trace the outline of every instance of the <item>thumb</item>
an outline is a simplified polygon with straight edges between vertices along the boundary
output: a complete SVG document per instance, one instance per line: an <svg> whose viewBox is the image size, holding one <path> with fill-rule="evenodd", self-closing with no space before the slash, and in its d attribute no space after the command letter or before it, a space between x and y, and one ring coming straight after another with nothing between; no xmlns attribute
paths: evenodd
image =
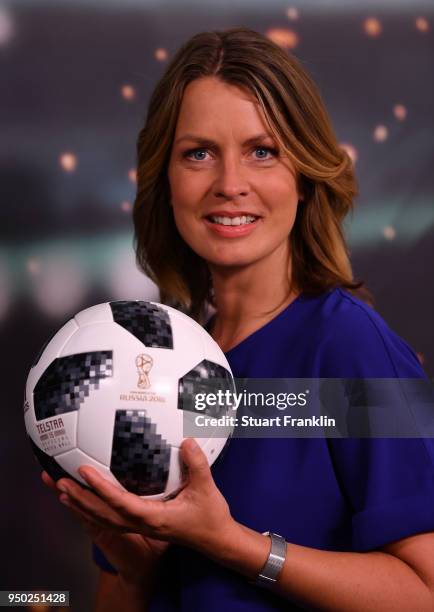
<svg viewBox="0 0 434 612"><path fill-rule="evenodd" d="M201 486L201 487L209 485L212 480L212 476L206 455L194 438L188 438L183 440L181 447L181 457L188 471L189 482L195 486Z"/></svg>

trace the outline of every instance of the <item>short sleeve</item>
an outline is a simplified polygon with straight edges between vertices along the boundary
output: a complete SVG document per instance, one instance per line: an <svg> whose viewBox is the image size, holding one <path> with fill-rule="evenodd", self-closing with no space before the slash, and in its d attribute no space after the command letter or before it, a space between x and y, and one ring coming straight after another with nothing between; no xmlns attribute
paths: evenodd
<svg viewBox="0 0 434 612"><path fill-rule="evenodd" d="M409 344L391 329L380 315L367 305L345 292L338 290L342 298L332 303L333 310L324 318L321 336L323 339L319 348L321 364L321 378L412 378L427 377L416 354Z"/></svg>
<svg viewBox="0 0 434 612"><path fill-rule="evenodd" d="M92 542L92 556L93 560L99 567L105 571L113 574L117 574L117 570L110 564L101 550L96 544Z"/></svg>
<svg viewBox="0 0 434 612"><path fill-rule="evenodd" d="M434 465L432 456L427 449L428 444L433 452L433 439L331 439L327 440L335 472L339 485L351 508L353 549L360 552L376 549L386 544L417 533L434 530Z"/></svg>
<svg viewBox="0 0 434 612"><path fill-rule="evenodd" d="M414 534L434 530L434 438L388 438L366 438L328 439L327 443L339 486L352 511L352 529L353 549L361 552L380 548L386 544ZM389 327L377 313L359 301L345 295L345 299L341 300L332 320L324 353L326 361L322 376L340 378L427 378L413 349Z"/></svg>

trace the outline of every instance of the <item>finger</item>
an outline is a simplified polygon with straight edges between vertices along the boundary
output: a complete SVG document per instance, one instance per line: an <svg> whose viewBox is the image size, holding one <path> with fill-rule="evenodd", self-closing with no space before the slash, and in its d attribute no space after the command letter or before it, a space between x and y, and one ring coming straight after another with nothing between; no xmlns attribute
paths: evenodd
<svg viewBox="0 0 434 612"><path fill-rule="evenodd" d="M103 524L96 522L93 517L83 510L76 505L70 497L64 494L61 494L61 502L69 508L76 516L79 519L87 533L94 537L98 535L106 526Z"/></svg>
<svg viewBox="0 0 434 612"><path fill-rule="evenodd" d="M47 486L54 491L58 492L57 491L56 485L54 481L48 474L45 470L41 474L41 478L45 485Z"/></svg>
<svg viewBox="0 0 434 612"><path fill-rule="evenodd" d="M185 438L181 444L181 457L188 469L188 478L191 485L203 488L208 488L213 483L213 479L208 461L205 454L194 438Z"/></svg>
<svg viewBox="0 0 434 612"><path fill-rule="evenodd" d="M129 530L131 528L125 526L120 518L108 512L99 511L96 514L94 511L90 511L70 496L63 493L60 496L59 501L69 509L73 511L82 522L86 522L92 528L93 532L99 533L102 530L108 530L123 533ZM84 525L87 530L86 525Z"/></svg>
<svg viewBox="0 0 434 612"><path fill-rule="evenodd" d="M106 479L96 470L90 466L86 465L79 468L80 475L98 494L106 503L118 513L130 521L133 526L144 522L151 526L157 526L161 522L163 513L165 512L165 502L154 500L145 500L136 495L120 489Z"/></svg>
<svg viewBox="0 0 434 612"><path fill-rule="evenodd" d="M91 517L94 521L99 522L110 528L117 528L123 525L124 521L107 503L92 492L82 487L73 481L66 479L60 479L57 486L60 491L68 496L70 501L77 507ZM62 495L59 501L63 501Z"/></svg>
<svg viewBox="0 0 434 612"><path fill-rule="evenodd" d="M45 471L44 470L41 474L41 478L45 485L54 492L57 496L59 499L60 491L57 487L56 483L52 477Z"/></svg>
<svg viewBox="0 0 434 612"><path fill-rule="evenodd" d="M47 472L43 470L41 477L43 481L53 492L57 494L59 501L75 512L77 516L90 524L92 523L92 534L95 530L100 530L108 527L113 528L112 522L103 518L104 516L100 509L98 516L82 509L74 502L71 497L62 492L62 488L71 493L76 485L73 480L67 479L62 479L58 481L59 486L57 486L55 481L51 478ZM90 533L90 528L85 526L85 529Z"/></svg>

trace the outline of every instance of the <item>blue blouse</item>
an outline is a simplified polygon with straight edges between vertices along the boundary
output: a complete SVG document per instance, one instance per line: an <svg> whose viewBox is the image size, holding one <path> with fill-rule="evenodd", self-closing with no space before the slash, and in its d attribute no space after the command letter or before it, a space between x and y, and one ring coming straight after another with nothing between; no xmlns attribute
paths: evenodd
<svg viewBox="0 0 434 612"><path fill-rule="evenodd" d="M259 532L269 530L284 536L288 542L323 550L342 551L368 551L413 534L434 530L434 438L249 438L232 438L211 469L216 484L227 501L234 519ZM346 291L338 288L316 297L300 296L275 317L225 354L235 378L427 378L416 355L406 342L393 332L373 309ZM216 563L188 548L171 545L163 558L161 576L150 608L152 612L184 611L231 612L259 612L301 609L269 591L250 584L245 577ZM114 571L99 549L93 544L94 561L104 570Z"/></svg>

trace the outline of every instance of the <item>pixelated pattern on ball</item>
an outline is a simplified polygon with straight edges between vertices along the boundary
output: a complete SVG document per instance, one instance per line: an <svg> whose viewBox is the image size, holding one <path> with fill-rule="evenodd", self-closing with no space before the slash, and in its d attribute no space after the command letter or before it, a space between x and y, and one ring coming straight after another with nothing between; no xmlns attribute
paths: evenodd
<svg viewBox="0 0 434 612"><path fill-rule="evenodd" d="M215 393L220 390L224 392L228 389L232 394L235 390L233 379L230 372L222 366L205 359L179 379L178 388L178 409L201 413L215 417L221 416L227 413L229 405L222 405L208 406L204 409L200 410L195 407L195 395L199 393Z"/></svg>
<svg viewBox="0 0 434 612"><path fill-rule="evenodd" d="M122 410L116 411L113 439L111 463L110 467L111 471L122 485L130 492L143 496L163 493L166 487L169 474L171 447L156 431L156 425L146 416L144 411Z"/></svg>
<svg viewBox="0 0 434 612"><path fill-rule="evenodd" d="M113 376L113 366L112 351L97 351L93 352L80 353L55 359L44 372L38 381L33 391L35 414L37 421L57 415L77 410L92 390L98 389L101 379Z"/></svg>
<svg viewBox="0 0 434 612"><path fill-rule="evenodd" d="M173 349L173 340L171 324L167 311L154 304L141 301L117 301L115 302L109 302L115 322L116 322L142 342L145 346L150 347Z"/></svg>

